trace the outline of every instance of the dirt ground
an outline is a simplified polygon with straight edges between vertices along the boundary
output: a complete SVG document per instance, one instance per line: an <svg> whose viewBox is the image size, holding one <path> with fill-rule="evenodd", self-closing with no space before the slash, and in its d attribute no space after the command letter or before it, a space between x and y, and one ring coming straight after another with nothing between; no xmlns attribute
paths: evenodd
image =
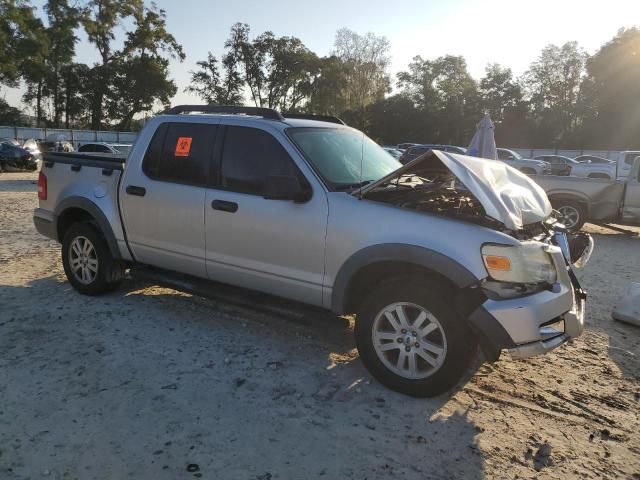
<svg viewBox="0 0 640 480"><path fill-rule="evenodd" d="M385 389L373 380L356 357L349 320L316 317L294 319L129 280L118 292L92 299L78 295L65 280L57 244L35 233L31 212L37 204L35 174L0 174L0 478L109 479L301 479L316 478L341 479L618 478L640 480L640 328L611 321L610 313L616 299L630 281L640 281L640 239L591 226L597 247L590 264L578 275L589 293L587 331L580 339L544 357L514 362L505 353L495 365L485 365L457 391L432 399L412 399Z"/></svg>

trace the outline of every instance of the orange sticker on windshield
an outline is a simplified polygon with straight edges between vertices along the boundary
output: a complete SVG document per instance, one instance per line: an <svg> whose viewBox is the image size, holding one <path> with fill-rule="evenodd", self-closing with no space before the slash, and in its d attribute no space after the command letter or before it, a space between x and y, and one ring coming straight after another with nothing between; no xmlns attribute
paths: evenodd
<svg viewBox="0 0 640 480"><path fill-rule="evenodd" d="M177 157L189 157L190 149L192 141L192 137L179 137L176 144L174 155Z"/></svg>

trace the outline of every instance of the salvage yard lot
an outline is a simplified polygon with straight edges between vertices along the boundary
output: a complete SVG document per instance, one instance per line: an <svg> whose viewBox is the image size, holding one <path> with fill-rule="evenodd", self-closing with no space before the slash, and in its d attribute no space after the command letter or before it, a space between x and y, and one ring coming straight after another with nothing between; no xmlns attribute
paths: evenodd
<svg viewBox="0 0 640 480"><path fill-rule="evenodd" d="M277 315L251 306L200 297L132 280L112 294L94 298L79 296L65 280L57 244L37 234L30 218L37 203L35 174L0 174L0 478L10 478L179 478L268 479L309 478L623 478L640 479L640 328L613 322L609 316L616 299L630 281L640 281L640 239L589 226L597 246L591 262L579 276L589 295L586 333L575 342L548 355L526 361L511 361L505 353L497 364L481 366L475 375L453 392L433 399L412 399L385 389L372 379L356 357L351 321L312 313L302 316Z"/></svg>

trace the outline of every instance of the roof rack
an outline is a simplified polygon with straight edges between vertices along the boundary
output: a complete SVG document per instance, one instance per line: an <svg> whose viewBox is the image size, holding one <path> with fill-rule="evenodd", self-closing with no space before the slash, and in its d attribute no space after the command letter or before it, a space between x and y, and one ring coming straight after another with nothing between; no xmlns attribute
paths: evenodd
<svg viewBox="0 0 640 480"><path fill-rule="evenodd" d="M339 124L346 125L344 121L337 117L328 115L317 115L313 114L293 113L283 113L282 115L286 118L297 119L304 119L321 121Z"/></svg>
<svg viewBox="0 0 640 480"><path fill-rule="evenodd" d="M283 121L284 117L277 111L273 109L257 107L235 106L205 105L181 105L170 108L165 114L178 114L195 112L204 113L233 114L241 114L259 116L269 119Z"/></svg>

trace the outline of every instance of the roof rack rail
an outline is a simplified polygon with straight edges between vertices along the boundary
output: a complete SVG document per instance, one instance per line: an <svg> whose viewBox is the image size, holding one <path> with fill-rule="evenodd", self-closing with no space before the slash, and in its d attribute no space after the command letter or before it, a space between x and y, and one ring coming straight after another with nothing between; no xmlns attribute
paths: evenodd
<svg viewBox="0 0 640 480"><path fill-rule="evenodd" d="M178 114L195 112L204 113L235 114L241 114L259 116L269 119L283 121L284 117L277 111L273 109L257 107L235 106L205 105L181 105L170 108L165 114Z"/></svg>
<svg viewBox="0 0 640 480"><path fill-rule="evenodd" d="M344 121L337 117L328 115L317 115L313 114L293 113L283 113L282 115L286 118L297 119L304 119L321 121L339 124L346 125Z"/></svg>

